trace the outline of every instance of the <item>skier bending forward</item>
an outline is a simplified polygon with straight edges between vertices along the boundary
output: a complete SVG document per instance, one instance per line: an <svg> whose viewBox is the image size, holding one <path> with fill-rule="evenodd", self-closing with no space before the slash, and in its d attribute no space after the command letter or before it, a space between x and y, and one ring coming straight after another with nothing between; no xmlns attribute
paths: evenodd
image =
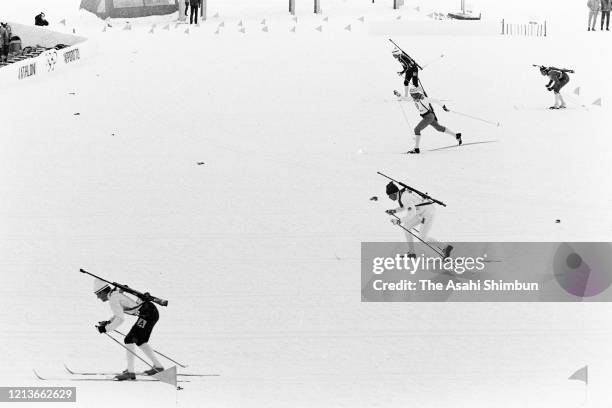
<svg viewBox="0 0 612 408"><path fill-rule="evenodd" d="M390 221L395 225L399 225L404 228L405 234L409 249L408 257L416 257L413 238L413 234L407 231L420 225L418 234L423 241L436 246L441 250L445 258L449 257L453 247L446 243L428 237L428 233L432 226L435 214L435 209L432 204L428 201L406 189L399 190L397 186L392 181L386 185L386 193L391 200L400 203L398 208L386 210L387 214L394 216ZM406 212L403 217L395 214Z"/></svg>
<svg viewBox="0 0 612 408"><path fill-rule="evenodd" d="M549 108L552 109L565 109L566 107L565 101L559 91L568 83L570 79L568 73L569 72L574 72L570 70L559 69L551 67L546 67L542 66L540 69L541 75L549 77L549 82L546 86L547 89L554 92L555 100L555 104Z"/></svg>
<svg viewBox="0 0 612 408"><path fill-rule="evenodd" d="M111 288L106 282L96 278L94 282L94 292L99 299L104 302L108 301L113 314L110 320L101 322L96 327L100 333L104 333L111 332L122 324L125 319L123 313L139 317L125 337L124 342L126 346L127 368L124 372L118 375L113 379L120 381L136 379L134 367L135 345L139 347L152 362L154 366L143 373L147 375L152 375L165 370L155 356L154 352L148 342L153 329L159 318L159 314L157 308L152 302L148 301L138 303L115 288Z"/></svg>
<svg viewBox="0 0 612 408"><path fill-rule="evenodd" d="M461 133L456 133L448 128L439 124L435 113L431 104L433 103L438 105L448 112L448 108L438 100L426 97L421 86L412 86L409 91L411 99L414 103L422 118L422 119L414 129L415 141L415 149L406 152L410 154L420 154L419 144L420 146L421 131L431 125L435 129L440 132L449 134L455 137L455 138L460 146L462 143ZM397 91L393 92L402 100L408 100L402 97Z"/></svg>

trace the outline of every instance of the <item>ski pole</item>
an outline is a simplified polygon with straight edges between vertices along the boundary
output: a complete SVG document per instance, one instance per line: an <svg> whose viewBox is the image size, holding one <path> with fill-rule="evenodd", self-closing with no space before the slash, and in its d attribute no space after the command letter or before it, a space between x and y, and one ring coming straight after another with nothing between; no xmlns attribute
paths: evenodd
<svg viewBox="0 0 612 408"><path fill-rule="evenodd" d="M447 111L455 114L469 118L483 122L489 124L499 127L501 126L501 122L495 122L484 119L474 116L448 109Z"/></svg>
<svg viewBox="0 0 612 408"><path fill-rule="evenodd" d="M438 57L437 57L431 61L423 65L423 69L436 63L442 59L446 55L442 54Z"/></svg>
<svg viewBox="0 0 612 408"><path fill-rule="evenodd" d="M165 355L158 351L153 349L154 352L159 355L174 363L183 368L187 368L189 366L180 363ZM115 332L124 337L126 337L127 336L123 333L117 330L114 330Z"/></svg>
<svg viewBox="0 0 612 408"><path fill-rule="evenodd" d="M105 332L104 334L118 344L123 348L143 362L152 368L154 368L152 364L149 363L135 353L117 340L113 337L109 335L109 334Z"/></svg>
<svg viewBox="0 0 612 408"><path fill-rule="evenodd" d="M435 247L434 247L422 239L417 235L413 233L408 229L401 225L401 219L396 215L394 214L390 214L395 218L400 221L400 223L396 224L394 224L398 226L416 238L430 248L444 259L444 255L439 248Z"/></svg>
<svg viewBox="0 0 612 408"><path fill-rule="evenodd" d="M406 113L401 103L401 100L398 100L398 104L401 110L403 116L407 125L410 127L412 127L410 123Z"/></svg>

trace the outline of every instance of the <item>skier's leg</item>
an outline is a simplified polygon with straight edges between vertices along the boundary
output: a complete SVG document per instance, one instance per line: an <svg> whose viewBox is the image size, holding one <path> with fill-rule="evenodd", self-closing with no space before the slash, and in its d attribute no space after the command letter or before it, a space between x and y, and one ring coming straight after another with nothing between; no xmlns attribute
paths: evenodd
<svg viewBox="0 0 612 408"><path fill-rule="evenodd" d="M162 367L162 365L156 357L153 350L149 344L148 343L144 343L144 344L139 345L139 347L144 353L152 362L154 367Z"/></svg>
<svg viewBox="0 0 612 408"><path fill-rule="evenodd" d="M127 349L126 351L127 365L127 369L128 373L134 373L135 371L134 367L135 351L136 353L135 345L132 343L128 344L126 344Z"/></svg>
<svg viewBox="0 0 612 408"><path fill-rule="evenodd" d="M437 240L428 236L434 220L435 212L435 208L429 208L423 216L422 224L420 230L420 234L422 239L436 248L441 251L445 259L449 256L453 248L454 247L445 242Z"/></svg>
<svg viewBox="0 0 612 408"><path fill-rule="evenodd" d="M415 140L415 151L418 152L421 136L421 131L425 129L434 119L432 114L427 114L422 119L417 125L414 130Z"/></svg>
<svg viewBox="0 0 612 408"><path fill-rule="evenodd" d="M566 107L566 105L565 101L563 97L560 93L557 93L560 105L558 106L562 107Z"/></svg>
<svg viewBox="0 0 612 408"><path fill-rule="evenodd" d="M409 252L413 254L415 253L414 243L414 239L413 234L416 234L416 232L407 232L416 226L420 224L421 218L415 214L415 216L403 218L408 221L402 221L402 226L405 228L404 233L406 240L408 244Z"/></svg>
<svg viewBox="0 0 612 408"><path fill-rule="evenodd" d="M444 126L442 126L436 121L438 120L434 120L431 125L438 131L441 132L451 135L457 140L459 144L462 144L461 135L461 133L457 133L454 131Z"/></svg>

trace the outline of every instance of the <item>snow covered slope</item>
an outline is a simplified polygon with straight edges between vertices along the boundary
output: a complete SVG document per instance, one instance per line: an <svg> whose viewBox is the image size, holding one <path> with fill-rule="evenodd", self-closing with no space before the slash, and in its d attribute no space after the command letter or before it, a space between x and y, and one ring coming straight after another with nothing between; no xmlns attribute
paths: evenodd
<svg viewBox="0 0 612 408"><path fill-rule="evenodd" d="M590 406L604 406L610 376L609 306L600 304L360 304L359 250L361 241L395 241L403 237L382 212L389 203L368 201L372 195L384 196L384 181L375 171L387 172L448 203L439 211L432 235L450 241L609 241L612 231L608 118L609 34L584 32L584 7L550 2L505 2L477 5L493 20L513 13L517 19L550 18L550 38L479 36L409 36L393 37L420 62L434 61L421 75L430 96L446 99L452 109L503 124L499 127L440 111L441 122L464 133L465 142L496 141L436 151L414 157L398 154L412 148L412 129L419 119L412 105L394 102L391 91L402 86L386 35L371 35L370 22L398 22L389 1L323 1L324 16L310 15L311 4L299 0L297 25L286 12L286 1L210 3L209 12L221 15L186 34L184 25L163 30L164 18L135 20L131 31L122 31L125 21L113 21L110 29L68 0L33 3L3 0L7 20L27 22L42 6L52 23L67 18L66 31L89 37L98 54L52 78L2 89L0 112L11 112L1 134L0 176L2 181L0 258L3 280L0 293L5 305L0 312L1 385L40 385L30 371L62 376L62 362L80 370L123 370L123 350L96 332L93 324L108 317L108 307L93 297L90 280L77 272L81 267L171 300L152 336L151 346L191 365L188 371L222 374L220 378L195 379L178 392L158 383L78 383L78 407L126 406L270 406L575 407L583 400L581 384L565 380L578 367L591 364ZM545 80L531 64L561 65L577 70L566 92L571 110L549 112L552 96L544 89ZM428 21L427 12L454 8L456 2L409 3L399 13L404 21ZM423 151L450 145L453 139L426 129L422 141ZM266 18L269 32L262 32L261 19ZM603 108L590 104L603 96ZM237 31L242 20L247 33ZM571 92L580 85L579 98Z"/></svg>

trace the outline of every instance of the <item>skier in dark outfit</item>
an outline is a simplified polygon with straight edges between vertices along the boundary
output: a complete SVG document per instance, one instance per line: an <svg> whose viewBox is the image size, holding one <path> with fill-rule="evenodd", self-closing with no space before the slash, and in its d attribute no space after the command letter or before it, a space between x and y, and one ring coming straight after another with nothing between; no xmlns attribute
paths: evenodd
<svg viewBox="0 0 612 408"><path fill-rule="evenodd" d="M552 109L563 109L567 107L564 100L559 91L568 83L570 79L568 73L574 71L551 67L547 67L541 66L540 71L543 76L547 76L550 80L546 87L550 91L554 91L555 99L555 104L549 108Z"/></svg>
<svg viewBox="0 0 612 408"><path fill-rule="evenodd" d="M104 302L108 301L113 314L110 320L100 322L96 327L100 333L104 333L111 332L120 326L125 320L124 314L138 316L137 320L125 337L124 342L126 346L127 368L124 372L113 378L118 381L135 380L136 378L134 367L135 346L139 347L152 362L152 368L143 373L147 375L153 375L164 370L164 368L154 355L154 351L148 343L153 329L159 319L159 313L156 306L149 301L143 301L139 303L117 289L113 288L105 282L97 278L94 282L94 292L99 299Z"/></svg>
<svg viewBox="0 0 612 408"><path fill-rule="evenodd" d="M418 84L418 68L404 53L399 50L393 51L393 56L402 64L403 70L397 73L399 74L397 75L404 76L404 86L405 92L404 96L407 97L409 96L409 88L411 83L415 88Z"/></svg>

